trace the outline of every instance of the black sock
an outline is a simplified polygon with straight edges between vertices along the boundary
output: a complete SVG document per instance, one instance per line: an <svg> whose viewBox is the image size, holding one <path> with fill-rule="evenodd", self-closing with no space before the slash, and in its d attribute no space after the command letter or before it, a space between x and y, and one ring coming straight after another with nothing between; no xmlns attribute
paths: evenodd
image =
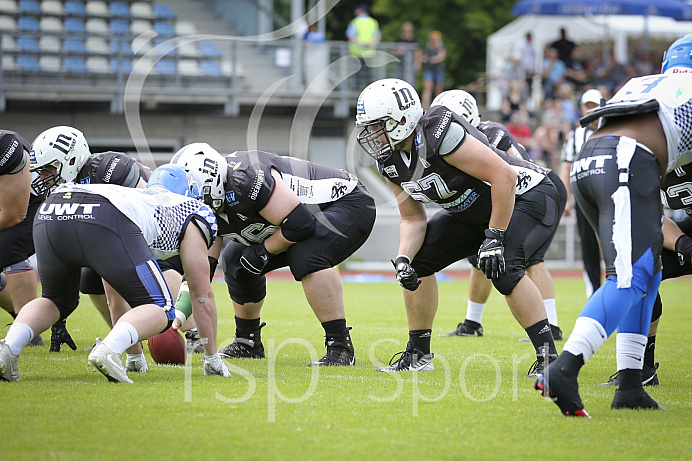
<svg viewBox="0 0 692 461"><path fill-rule="evenodd" d="M525 329L534 347L537 351L540 346L548 345L550 355L551 354L557 354L557 352L549 323L547 319L544 319Z"/></svg>
<svg viewBox="0 0 692 461"><path fill-rule="evenodd" d="M12 312L8 313L11 315L13 319L16 319L17 315L16 313Z"/></svg>
<svg viewBox="0 0 692 461"><path fill-rule="evenodd" d="M618 382L620 390L629 390L633 389L642 388L642 370L638 369L624 369L622 370L618 370Z"/></svg>
<svg viewBox="0 0 692 461"><path fill-rule="evenodd" d="M648 336L647 345L645 351L644 360L644 364L650 368L654 368L655 364L655 349L656 335Z"/></svg>
<svg viewBox="0 0 692 461"><path fill-rule="evenodd" d="M238 335L238 331L258 329L260 325L260 318L252 319L242 319L235 315L236 330L236 334Z"/></svg>
<svg viewBox="0 0 692 461"><path fill-rule="evenodd" d="M347 330L346 323L345 319L330 320L332 321L322 322L321 324L325 332L325 337L334 337L342 335L345 330Z"/></svg>
<svg viewBox="0 0 692 461"><path fill-rule="evenodd" d="M413 330L409 331L409 341L411 345L414 349L417 349L425 354L429 354L430 352L431 332L433 331L430 329L425 329L423 330Z"/></svg>

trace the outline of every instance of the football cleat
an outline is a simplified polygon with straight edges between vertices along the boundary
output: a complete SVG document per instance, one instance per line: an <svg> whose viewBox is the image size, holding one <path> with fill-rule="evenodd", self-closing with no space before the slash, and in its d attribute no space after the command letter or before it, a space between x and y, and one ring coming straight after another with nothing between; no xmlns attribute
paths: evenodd
<svg viewBox="0 0 692 461"><path fill-rule="evenodd" d="M237 358L251 358L260 359L265 358L265 353L261 338L260 330L267 324L263 321L258 328L250 329L246 329L236 328L236 336L232 344L220 351L221 356L226 359Z"/></svg>
<svg viewBox="0 0 692 461"><path fill-rule="evenodd" d="M200 337L197 328L193 328L185 332L186 344L188 354L197 353L204 353L204 348Z"/></svg>
<svg viewBox="0 0 692 461"><path fill-rule="evenodd" d="M659 386L659 379L657 375L657 370L659 366L659 363L655 363L654 367L650 367L644 363L642 373L642 386ZM619 386L619 381L618 377L619 375L619 371L610 376L608 381L604 383L598 384L601 386Z"/></svg>
<svg viewBox="0 0 692 461"><path fill-rule="evenodd" d="M109 382L132 383L134 382L129 379L122 365L121 354L117 354L106 347L104 343L101 343L93 349L89 355L88 359L88 363L95 367L95 369L103 374L107 378Z"/></svg>
<svg viewBox="0 0 692 461"><path fill-rule="evenodd" d="M126 372L138 372L143 373L148 371L148 367L144 353L136 354L128 354L127 355L125 368Z"/></svg>
<svg viewBox="0 0 692 461"><path fill-rule="evenodd" d="M450 333L437 335L440 336L446 337L459 336L474 336L483 337L483 329L481 324L466 319L463 323L459 323L456 329Z"/></svg>
<svg viewBox="0 0 692 461"><path fill-rule="evenodd" d="M310 363L309 366L353 366L355 363L355 359L354 350L350 336L349 331L352 327L348 327L341 335L335 336L327 336L325 342L327 349L325 356L320 360Z"/></svg>
<svg viewBox="0 0 692 461"><path fill-rule="evenodd" d="M3 338L0 342L0 380L5 381L19 381L18 370L18 356L15 356L11 351L5 340Z"/></svg>
<svg viewBox="0 0 692 461"><path fill-rule="evenodd" d="M537 350L536 356L536 360L531 366L527 373L526 377L531 378L536 377L543 372L546 366L546 362L550 364L557 360L558 356L557 354L550 354L548 346L540 346Z"/></svg>
<svg viewBox="0 0 692 461"><path fill-rule="evenodd" d="M617 389L611 404L611 409L650 409L665 410L665 408L661 406L652 398L646 392L643 388L625 390Z"/></svg>
<svg viewBox="0 0 692 461"><path fill-rule="evenodd" d="M377 368L376 371L381 372L419 371L434 371L434 365L432 361L434 354L430 353L426 354L419 350L413 348L409 342L405 351L400 352L394 355L390 361L388 366Z"/></svg>
<svg viewBox="0 0 692 461"><path fill-rule="evenodd" d="M40 334L38 335L37 335L26 345L29 347L40 346L44 346L45 344Z"/></svg>
<svg viewBox="0 0 692 461"><path fill-rule="evenodd" d="M533 389L539 390L542 396L550 399L558 406L563 415L568 416L585 417L590 418L590 416L585 410L580 398L578 391L578 384L576 376L569 376L566 371L557 366L549 365L542 373L538 375Z"/></svg>

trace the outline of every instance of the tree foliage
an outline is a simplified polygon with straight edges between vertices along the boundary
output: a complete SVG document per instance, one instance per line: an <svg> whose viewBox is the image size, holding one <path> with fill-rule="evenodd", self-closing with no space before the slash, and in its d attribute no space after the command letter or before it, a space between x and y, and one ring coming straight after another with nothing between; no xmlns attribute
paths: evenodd
<svg viewBox="0 0 692 461"><path fill-rule="evenodd" d="M447 73L446 87L450 88L470 83L485 71L487 37L494 32L514 19L511 9L517 0L439 0L433 1L411 0L372 0L371 5L371 15L380 22L383 40L388 42L395 41L400 33L402 22L411 21L414 25L416 37L421 47L425 47L429 31L440 30L447 52L446 65ZM328 35L330 40L343 40L348 22L352 19L355 6L364 2L361 0L342 0L328 15Z"/></svg>

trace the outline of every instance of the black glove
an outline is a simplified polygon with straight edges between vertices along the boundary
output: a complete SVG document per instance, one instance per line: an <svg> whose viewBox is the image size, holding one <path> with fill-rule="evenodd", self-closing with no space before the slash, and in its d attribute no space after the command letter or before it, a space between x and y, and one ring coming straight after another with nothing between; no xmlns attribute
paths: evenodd
<svg viewBox="0 0 692 461"><path fill-rule="evenodd" d="M259 276L269 261L269 255L263 243L259 243L250 246L244 249L240 258L240 262L244 269L255 276Z"/></svg>
<svg viewBox="0 0 692 461"><path fill-rule="evenodd" d="M478 256L477 269L483 271L488 279L494 279L498 278L500 274L505 272L504 249L504 230L490 228L485 231L485 240L478 251Z"/></svg>
<svg viewBox="0 0 692 461"><path fill-rule="evenodd" d="M60 321L60 320L54 324L51 329L51 342L49 352L59 352L63 343L68 345L72 350L76 350L77 347L66 328L66 321L64 320Z"/></svg>
<svg viewBox="0 0 692 461"><path fill-rule="evenodd" d="M692 238L687 235L681 235L677 240L675 244L675 251L677 252L678 260L681 266L688 265L692 265Z"/></svg>
<svg viewBox="0 0 692 461"><path fill-rule="evenodd" d="M410 264L410 259L406 256L400 255L393 261L391 261L394 266L398 283L407 290L411 291L415 291L421 283L421 281L418 277L417 274Z"/></svg>

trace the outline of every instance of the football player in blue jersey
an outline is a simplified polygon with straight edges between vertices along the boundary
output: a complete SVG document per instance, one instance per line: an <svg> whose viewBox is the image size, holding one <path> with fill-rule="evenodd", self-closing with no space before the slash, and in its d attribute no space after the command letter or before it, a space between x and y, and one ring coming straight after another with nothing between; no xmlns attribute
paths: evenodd
<svg viewBox="0 0 692 461"><path fill-rule="evenodd" d="M663 214L659 191L669 174L692 161L692 76L692 34L688 34L671 45L665 56L661 74L632 78L605 105L594 110L579 121L583 127L601 116L601 124L584 145L571 168L570 179L575 198L598 236L606 266L606 281L589 299L580 314L559 358L536 378L535 388L554 401L565 415L588 416L578 392L578 374L581 368L617 328L616 354L619 384L611 404L612 409L661 409L660 405L645 392L642 383L644 358L656 294L662 278L661 257L666 231L662 230Z"/></svg>
<svg viewBox="0 0 692 461"><path fill-rule="evenodd" d="M397 279L403 287L409 330L409 342L405 351L391 360L390 365L377 370L386 372L434 370L433 355L429 350L432 326L438 303L438 293L435 273L455 262L476 254L478 266L506 298L512 313L528 334L536 351L538 372L558 356L540 292L534 283L524 275L529 261L544 252L556 230L559 220L559 194L542 167L494 148L480 131L445 106L436 106L424 113L417 93L411 85L398 79L384 79L373 83L362 91L357 104L356 125L362 129L357 138L364 150L376 160L378 168L397 198L400 215L398 255L393 262ZM436 201L443 209L428 219L424 204Z"/></svg>

